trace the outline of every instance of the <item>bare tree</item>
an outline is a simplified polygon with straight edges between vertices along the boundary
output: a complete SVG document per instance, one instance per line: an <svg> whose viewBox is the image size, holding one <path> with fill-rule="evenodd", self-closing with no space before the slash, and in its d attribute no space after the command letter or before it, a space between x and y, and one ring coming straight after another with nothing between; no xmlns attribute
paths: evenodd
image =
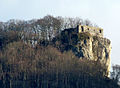
<svg viewBox="0 0 120 88"><path fill-rule="evenodd" d="M55 35L55 34L60 28L61 22L59 21L60 20L50 15L48 15L46 16L42 19L38 20L37 23L38 24L40 25L41 29L42 36L43 36L47 37L45 39L51 40Z"/></svg>
<svg viewBox="0 0 120 88"><path fill-rule="evenodd" d="M90 20L88 20L88 19L84 21L84 25L89 26L93 26Z"/></svg>
<svg viewBox="0 0 120 88"><path fill-rule="evenodd" d="M83 24L83 20L82 19L78 17L74 18L68 17L62 18L64 17L58 17L59 21L60 19L61 25L61 29L73 28L77 26L78 25L79 25Z"/></svg>
<svg viewBox="0 0 120 88"><path fill-rule="evenodd" d="M113 71L111 73L111 78L118 82L119 80L120 82L120 65L113 65L112 68Z"/></svg>

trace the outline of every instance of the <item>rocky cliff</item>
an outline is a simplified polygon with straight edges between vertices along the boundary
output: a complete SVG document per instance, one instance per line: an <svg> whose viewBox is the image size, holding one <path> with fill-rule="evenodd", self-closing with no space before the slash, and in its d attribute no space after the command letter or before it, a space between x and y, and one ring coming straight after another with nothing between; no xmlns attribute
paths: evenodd
<svg viewBox="0 0 120 88"><path fill-rule="evenodd" d="M78 34L80 37L78 38L79 40L78 39L78 44L76 45L77 49L77 52L79 56L81 59L84 58L97 61L98 60L102 63L106 65L107 66L107 70L109 73L110 67L110 58L111 48L111 44L110 40L102 37L96 36L90 36L85 33L81 33L83 34ZM88 37L84 37L83 39L80 38L82 36L86 36Z"/></svg>
<svg viewBox="0 0 120 88"><path fill-rule="evenodd" d="M83 31L83 29L84 27L81 29L80 28L76 27L77 28L64 29L66 30L62 31L60 35L55 38L57 39L54 39L55 46L61 50L62 52L70 50L72 50L75 55L81 59L86 59L98 61L99 59L99 61L107 66L107 70L109 73L110 65L110 56L111 48L111 44L110 40L103 37L104 36L98 36L102 34L100 34L98 35L94 33L94 36L92 32L91 34L91 30L88 26L87 28L89 28L89 32L87 29L87 31ZM81 30L82 30L82 32L80 31ZM86 30L85 28L84 30ZM86 29L86 26L85 27ZM94 29L95 31L95 28ZM98 28L97 29L98 31Z"/></svg>

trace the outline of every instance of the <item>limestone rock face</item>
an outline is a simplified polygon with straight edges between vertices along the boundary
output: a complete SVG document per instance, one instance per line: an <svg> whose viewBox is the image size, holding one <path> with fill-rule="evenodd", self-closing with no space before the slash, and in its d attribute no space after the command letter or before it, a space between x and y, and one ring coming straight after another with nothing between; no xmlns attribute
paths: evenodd
<svg viewBox="0 0 120 88"><path fill-rule="evenodd" d="M75 28L66 29L61 32L60 36L55 39L59 39L55 42L56 47L60 48L61 51L65 51L72 50L75 55L81 59L86 59L98 61L99 59L99 61L107 66L107 70L109 73L110 65L110 58L111 48L111 44L110 40L103 37L103 29L99 28L92 27L86 26L79 26Z"/></svg>
<svg viewBox="0 0 120 88"><path fill-rule="evenodd" d="M92 44L92 48L94 60L100 60L102 64L103 63L106 64L107 68L108 66L108 72L110 69L110 60L111 48L111 44L110 40L102 37L98 37L94 36L93 39Z"/></svg>
<svg viewBox="0 0 120 88"><path fill-rule="evenodd" d="M78 37L78 42L76 46L74 46L78 49L76 50L78 54L77 55L78 57L82 59L83 58L85 58L91 60L95 60L95 61L99 60L99 61L107 66L107 70L109 73L110 67L110 58L111 48L111 44L110 40L102 37L96 36L87 35L86 33L82 33L82 34L83 35L79 34L80 37L80 38L79 38ZM82 39L79 39L84 36L82 35L86 36Z"/></svg>

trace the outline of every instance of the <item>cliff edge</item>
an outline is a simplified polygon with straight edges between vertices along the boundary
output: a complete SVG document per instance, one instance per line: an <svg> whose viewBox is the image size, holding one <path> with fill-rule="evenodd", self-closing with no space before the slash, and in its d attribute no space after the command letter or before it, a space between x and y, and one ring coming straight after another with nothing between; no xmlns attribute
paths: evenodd
<svg viewBox="0 0 120 88"><path fill-rule="evenodd" d="M106 65L107 69L108 74L109 73L110 67L110 60L111 46L111 42L110 40L103 37L103 29L99 28L86 26L79 25L75 28L72 28L63 30L59 36L58 36L54 39L53 40L55 44L55 46L61 50L62 52L70 50L72 50L75 55L81 59L87 59L91 60L98 61L98 60L105 65Z"/></svg>

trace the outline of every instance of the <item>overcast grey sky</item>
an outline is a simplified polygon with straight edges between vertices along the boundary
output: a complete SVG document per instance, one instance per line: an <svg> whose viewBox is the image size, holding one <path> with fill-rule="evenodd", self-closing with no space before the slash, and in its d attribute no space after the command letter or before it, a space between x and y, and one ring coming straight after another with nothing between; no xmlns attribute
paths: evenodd
<svg viewBox="0 0 120 88"><path fill-rule="evenodd" d="M83 19L88 19L91 21L104 29L104 35L105 37L110 39L112 43L111 64L120 64L120 0L0 0L0 21L7 21L10 19L15 19L28 20L36 18L40 18L48 14L55 16L72 17L79 17Z"/></svg>

